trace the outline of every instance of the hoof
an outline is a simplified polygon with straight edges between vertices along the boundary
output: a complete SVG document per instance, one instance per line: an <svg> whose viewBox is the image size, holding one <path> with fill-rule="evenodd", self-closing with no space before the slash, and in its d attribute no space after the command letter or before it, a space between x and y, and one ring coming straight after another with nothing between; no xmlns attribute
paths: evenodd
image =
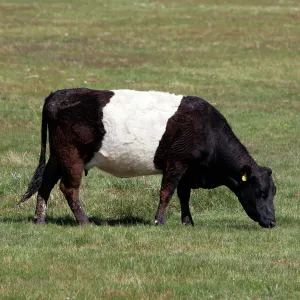
<svg viewBox="0 0 300 300"><path fill-rule="evenodd" d="M194 226L194 223L188 222L189 223L183 222L182 225L187 226Z"/></svg>
<svg viewBox="0 0 300 300"><path fill-rule="evenodd" d="M161 222L157 220L155 220L154 223L154 225L158 226L161 225L165 225L165 222Z"/></svg>
<svg viewBox="0 0 300 300"><path fill-rule="evenodd" d="M34 223L38 225L42 225L46 224L45 219L43 218L38 218L34 217L33 222Z"/></svg>
<svg viewBox="0 0 300 300"><path fill-rule="evenodd" d="M77 225L81 226L91 224L88 219L86 220L77 220Z"/></svg>
<svg viewBox="0 0 300 300"><path fill-rule="evenodd" d="M182 223L183 225L194 226L194 223L192 219L188 217L186 217L182 219Z"/></svg>

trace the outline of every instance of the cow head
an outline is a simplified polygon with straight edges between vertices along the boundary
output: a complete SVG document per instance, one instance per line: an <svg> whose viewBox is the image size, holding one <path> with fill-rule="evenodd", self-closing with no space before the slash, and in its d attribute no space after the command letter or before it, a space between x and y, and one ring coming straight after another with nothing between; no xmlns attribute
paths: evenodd
<svg viewBox="0 0 300 300"><path fill-rule="evenodd" d="M259 223L261 227L271 228L275 226L275 216L273 199L276 193L276 187L273 181L272 176L272 170L266 167L259 167L253 173L250 167L246 166L243 168L242 179L241 184L238 184L237 191L237 195L239 200L247 214L250 218Z"/></svg>

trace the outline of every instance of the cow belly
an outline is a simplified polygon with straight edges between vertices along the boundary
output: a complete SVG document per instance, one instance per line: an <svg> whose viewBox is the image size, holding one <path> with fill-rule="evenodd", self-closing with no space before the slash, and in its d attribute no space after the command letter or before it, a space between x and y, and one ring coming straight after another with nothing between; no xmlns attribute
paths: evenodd
<svg viewBox="0 0 300 300"><path fill-rule="evenodd" d="M106 132L103 139L101 148L94 156L90 162L86 165L86 169L96 166L106 172L118 177L132 177L136 176L156 174L161 172L154 167L154 156L162 136L165 131L168 119L176 112L182 98L183 97L159 92L143 92L124 90L117 90L111 100L103 109L103 124Z"/></svg>
<svg viewBox="0 0 300 300"><path fill-rule="evenodd" d="M89 169L92 167L96 166L107 173L111 174L117 177L126 178L138 176L159 174L162 172L154 168L152 160L146 160L144 157L140 159L134 160L129 159L131 158L124 158L124 159L120 156L117 157L110 154L107 158L100 152L94 154L94 156L90 162L86 165L85 169Z"/></svg>

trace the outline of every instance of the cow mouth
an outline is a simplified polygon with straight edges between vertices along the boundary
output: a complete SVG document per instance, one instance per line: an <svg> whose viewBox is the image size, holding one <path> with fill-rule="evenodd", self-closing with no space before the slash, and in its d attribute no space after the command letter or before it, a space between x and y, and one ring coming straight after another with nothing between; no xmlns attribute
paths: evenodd
<svg viewBox="0 0 300 300"><path fill-rule="evenodd" d="M271 221L266 223L260 222L259 221L259 225L264 228L269 228L270 229L275 227L276 225L277 224L273 221Z"/></svg>

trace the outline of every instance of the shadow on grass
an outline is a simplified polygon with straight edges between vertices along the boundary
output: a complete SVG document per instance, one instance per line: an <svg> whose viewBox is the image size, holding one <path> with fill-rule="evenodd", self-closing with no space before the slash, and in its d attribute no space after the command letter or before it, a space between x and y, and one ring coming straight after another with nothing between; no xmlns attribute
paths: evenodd
<svg viewBox="0 0 300 300"><path fill-rule="evenodd" d="M249 231L255 231L264 229L253 221L245 222L228 218L222 218L206 220L201 220L201 218L195 221L195 228L199 227L206 228L213 228L217 230L225 228L238 230ZM99 226L136 226L143 225L150 226L155 225L151 221L135 216L126 216L119 218L113 219L109 218L105 219L97 216L93 216L89 218L90 223ZM54 224L60 226L78 226L75 220L72 216L68 216L56 217L48 216L46 219L46 224ZM281 216L277 218L277 227L281 226L288 227L293 227L299 225L299 219L291 216ZM2 218L0 216L0 223L21 223L34 222L33 217L10 217Z"/></svg>
<svg viewBox="0 0 300 300"><path fill-rule="evenodd" d="M133 216L125 216L125 217L114 219L102 219L98 217L90 217L89 220L92 224L99 226L127 226L148 225L152 225L152 222L139 217ZM52 217L50 216L46 218L46 224L53 224L61 226L78 226L74 218L70 216L58 217ZM34 219L31 217L12 217L8 218L0 218L0 223L25 223L29 222L34 223Z"/></svg>
<svg viewBox="0 0 300 300"><path fill-rule="evenodd" d="M145 225L150 225L154 224L150 221L139 217L133 216L125 216L125 217L114 219L102 219L98 217L93 217L89 218L90 222L100 226L102 225L117 226L121 225L122 226L126 226Z"/></svg>

